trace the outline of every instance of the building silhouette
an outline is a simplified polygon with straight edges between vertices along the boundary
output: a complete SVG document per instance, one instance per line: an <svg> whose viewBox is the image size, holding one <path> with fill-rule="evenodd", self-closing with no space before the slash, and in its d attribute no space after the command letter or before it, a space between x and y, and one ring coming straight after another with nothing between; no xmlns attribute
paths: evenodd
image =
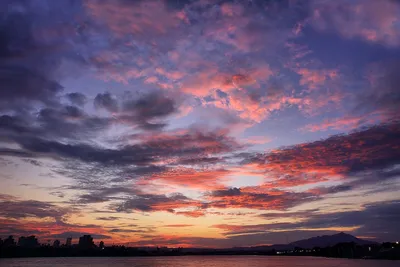
<svg viewBox="0 0 400 267"><path fill-rule="evenodd" d="M66 240L66 244L64 244L68 247L72 246L72 237L68 237Z"/></svg>
<svg viewBox="0 0 400 267"><path fill-rule="evenodd" d="M85 235L79 238L79 247L82 248L87 249L96 247L93 241L93 237L92 239L91 235Z"/></svg>
<svg viewBox="0 0 400 267"><path fill-rule="evenodd" d="M53 243L53 247L60 247L60 241L59 240L55 240Z"/></svg>
<svg viewBox="0 0 400 267"><path fill-rule="evenodd" d="M38 239L34 236L32 235L27 237L21 236L18 241L18 246L23 247L31 248L34 247L38 247L39 245Z"/></svg>

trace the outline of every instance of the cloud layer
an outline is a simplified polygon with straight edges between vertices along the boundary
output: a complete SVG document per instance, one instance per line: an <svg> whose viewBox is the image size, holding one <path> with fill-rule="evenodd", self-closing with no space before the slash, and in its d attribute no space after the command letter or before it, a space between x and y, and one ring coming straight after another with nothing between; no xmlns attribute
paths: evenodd
<svg viewBox="0 0 400 267"><path fill-rule="evenodd" d="M210 0L188 1L79 1L3 1L0 5L0 181L0 236L36 234L42 240L91 234L97 239L110 239L115 243L131 243L139 245L202 246L240 246L282 243L282 235L289 234L294 238L344 231L380 240L394 238L400 218L397 217L400 166L399 69L400 55L399 42L400 4L396 1L385 0L378 4L374 1L224 1ZM350 205L338 200L349 198Z"/></svg>

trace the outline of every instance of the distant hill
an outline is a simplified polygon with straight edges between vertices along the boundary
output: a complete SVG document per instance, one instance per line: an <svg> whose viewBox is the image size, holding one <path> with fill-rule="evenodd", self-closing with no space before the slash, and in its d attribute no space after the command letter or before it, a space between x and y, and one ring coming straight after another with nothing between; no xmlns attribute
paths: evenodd
<svg viewBox="0 0 400 267"><path fill-rule="evenodd" d="M360 239L352 235L341 232L341 233L336 234L332 235L328 235L313 237L308 239L300 240L290 243L291 246L296 247L306 248L321 247L321 248L335 245L339 243L352 242L353 242L360 245L377 244L376 242Z"/></svg>
<svg viewBox="0 0 400 267"><path fill-rule="evenodd" d="M310 249L316 247L325 248L323 247L333 246L339 243L353 242L360 245L379 244L372 241L360 239L352 235L341 232L337 234L320 236L314 237L307 239L300 240L286 244L276 244L269 246L242 247L238 247L229 249L226 250L241 251L259 251L274 250L272 249L279 250L291 250L296 247L300 247L306 249Z"/></svg>
<svg viewBox="0 0 400 267"><path fill-rule="evenodd" d="M326 235L314 237L307 239L300 240L286 244L279 244L259 246L247 247L219 248L221 249L213 248L185 248L181 251L188 252L202 252L221 251L244 252L262 252L275 250L278 251L288 250L292 250L296 247L304 248L305 249L310 249L316 247L324 248L329 246L333 246L339 243L346 243L353 242L359 245L370 245L377 244L379 243L367 240L360 239L352 235L341 232L341 233L330 235Z"/></svg>

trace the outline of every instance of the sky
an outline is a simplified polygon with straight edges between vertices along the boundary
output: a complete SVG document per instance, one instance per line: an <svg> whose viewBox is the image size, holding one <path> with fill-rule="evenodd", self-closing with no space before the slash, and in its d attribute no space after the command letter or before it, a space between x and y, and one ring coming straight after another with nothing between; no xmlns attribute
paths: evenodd
<svg viewBox="0 0 400 267"><path fill-rule="evenodd" d="M320 235L344 232L375 241L397 241L400 237L400 1L390 0L271 0L267 1L189 0L2 0L0 7L0 237L35 235L43 242L72 237L74 243L82 234L91 234L97 242L138 246L224 247L280 244Z"/></svg>

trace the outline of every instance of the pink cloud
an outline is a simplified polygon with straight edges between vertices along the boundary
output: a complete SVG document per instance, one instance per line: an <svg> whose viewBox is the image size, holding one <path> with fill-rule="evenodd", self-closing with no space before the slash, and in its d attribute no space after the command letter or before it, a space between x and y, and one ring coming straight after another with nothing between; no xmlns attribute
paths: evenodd
<svg viewBox="0 0 400 267"><path fill-rule="evenodd" d="M264 136L252 136L245 139L245 142L254 145L265 144L271 142L271 138Z"/></svg>
<svg viewBox="0 0 400 267"><path fill-rule="evenodd" d="M192 188L205 189L212 189L217 188L222 186L222 182L227 179L226 176L230 174L230 171L222 169L214 169L198 170L191 168L178 167L167 171L160 174L154 175L146 180L147 182L151 182L155 181L162 182L169 184L188 187Z"/></svg>
<svg viewBox="0 0 400 267"><path fill-rule="evenodd" d="M398 46L400 43L399 26L400 20L400 5L397 1L385 0L378 1L372 0L358 0L354 1L344 0L336 1L313 1L312 7L314 12L311 22L314 27L320 30L334 30L346 38L360 38L370 42L375 42L390 46Z"/></svg>
<svg viewBox="0 0 400 267"><path fill-rule="evenodd" d="M326 85L325 84L327 80L333 80L337 78L338 74L336 70L314 70L303 68L300 69L296 72L301 76L300 81L300 85L307 86L310 90L314 90L321 86Z"/></svg>
<svg viewBox="0 0 400 267"><path fill-rule="evenodd" d="M256 20L253 13L248 13L243 5L227 3L223 4L217 9L203 8L209 4L197 2L189 4L179 11L167 8L163 2L155 1L146 1L130 4L123 2L114 5L111 1L87 1L88 11L98 23L105 23L118 38L125 38L131 35L139 37L127 42L111 53L105 51L93 57L93 61L100 66L106 66L103 76L107 81L112 79L125 84L138 80L148 86L156 86L165 90L182 92L190 97L200 98L202 105L219 107L226 110L246 121L248 125L261 122L272 112L296 103L288 100L292 97L256 96L254 92L267 92L268 81L277 74L262 57L255 57L250 54L268 47L264 54L275 54L270 51L279 46L292 34L290 25L277 29L271 27L267 21ZM152 55L144 60L133 56L143 43ZM214 101L204 101L204 98L215 94L217 88L228 95L226 99L218 98ZM233 56L239 52L251 55L245 62L233 62ZM196 25L189 26L191 19L202 19L201 34L189 27L196 27ZM165 55L163 48L170 45L171 49ZM181 114L187 114L191 108L184 108ZM221 44L227 47L223 51L219 48ZM198 7L205 9L199 13ZM191 35L182 35L190 31ZM153 17L157 17L156 21L152 20ZM268 11L273 12L274 8Z"/></svg>
<svg viewBox="0 0 400 267"><path fill-rule="evenodd" d="M175 12L175 13L168 11L163 1L152 1L140 1L129 4L121 2L109 1L85 1L86 7L92 16L99 20L104 22L108 26L112 32L121 37L127 34L151 35L167 33L168 29L177 26L182 21L186 21L186 17L183 12ZM158 18L155 21L154 18Z"/></svg>
<svg viewBox="0 0 400 267"><path fill-rule="evenodd" d="M209 68L209 69L202 71L194 76L190 77L183 82L181 91L195 96L204 97L208 95L218 88L222 89L225 91L230 91L236 87L232 84L232 78L228 75L223 73L219 73L219 71L215 68Z"/></svg>
<svg viewBox="0 0 400 267"><path fill-rule="evenodd" d="M231 17L232 16L239 16L243 14L243 10L244 11L242 6L237 4L227 3L223 3L225 4L222 4L220 8L221 8L221 12L223 15Z"/></svg>
<svg viewBox="0 0 400 267"><path fill-rule="evenodd" d="M377 123L385 119L384 118L383 115L378 112L374 112L376 113L371 113L364 116L349 116L338 118L325 120L320 123L316 124L309 124L302 128L303 131L308 131L313 132L331 130L329 129L337 130L341 130L343 131L348 130L352 130L360 127L360 126Z"/></svg>

